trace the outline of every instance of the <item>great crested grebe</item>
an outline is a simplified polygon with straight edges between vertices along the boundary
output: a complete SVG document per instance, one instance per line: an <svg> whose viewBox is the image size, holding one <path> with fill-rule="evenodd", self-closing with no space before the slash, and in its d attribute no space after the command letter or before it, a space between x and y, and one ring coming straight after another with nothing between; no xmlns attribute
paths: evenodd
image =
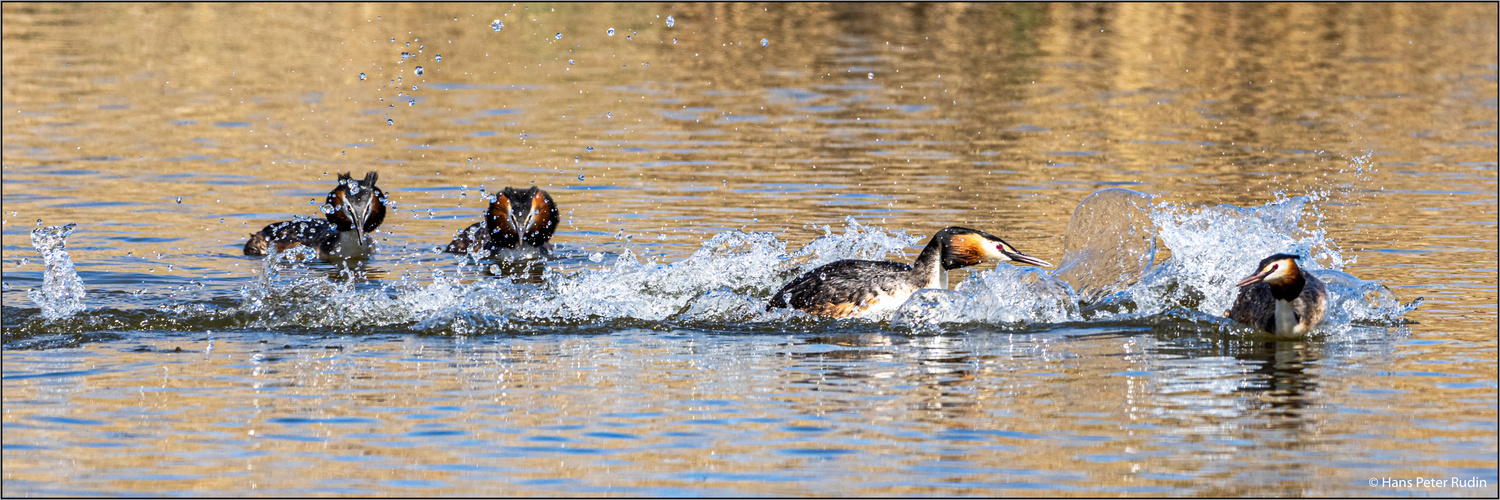
<svg viewBox="0 0 1500 500"><path fill-rule="evenodd" d="M246 256L264 256L273 244L279 253L299 244L316 249L319 258L331 261L366 258L374 251L374 240L369 234L375 231L385 218L387 196L375 184L379 174L373 171L367 173L363 180L354 180L349 173L338 174L339 185L330 192L323 210L327 220L301 219L274 223L251 235L243 250Z"/></svg>
<svg viewBox="0 0 1500 500"><path fill-rule="evenodd" d="M498 195L494 195L482 221L458 232L444 251L450 253L466 254L472 252L501 259L547 257L553 252L550 240L559 224L559 212L550 195L545 191L534 186L525 190L507 187Z"/></svg>
<svg viewBox="0 0 1500 500"><path fill-rule="evenodd" d="M936 233L922 250L913 265L888 261L840 260L809 271L788 283L772 297L767 309L791 307L810 313L839 318L858 317L897 308L918 290L925 288L947 288L947 271L979 264L985 261L1010 261L1039 266L1051 266L1051 264L1020 252L999 238L984 232L960 227L948 227Z"/></svg>
<svg viewBox="0 0 1500 500"><path fill-rule="evenodd" d="M1303 272L1296 263L1299 256L1287 254L1275 254L1260 261L1255 274L1246 278L1239 283L1240 291L1238 297L1226 316L1235 321L1280 337L1299 338L1304 336L1325 318L1328 302L1326 289L1323 283L1310 273Z"/></svg>

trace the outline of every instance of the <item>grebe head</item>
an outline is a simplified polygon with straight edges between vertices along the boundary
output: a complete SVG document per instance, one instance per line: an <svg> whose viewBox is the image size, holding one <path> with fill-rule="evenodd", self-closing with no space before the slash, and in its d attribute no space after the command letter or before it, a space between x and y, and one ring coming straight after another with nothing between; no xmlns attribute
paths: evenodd
<svg viewBox="0 0 1500 500"><path fill-rule="evenodd" d="M546 244L555 231L559 221L559 213L548 193L534 186L525 190L507 187L499 194L495 196L485 216L486 225L494 241L503 248L514 248L520 243L536 247Z"/></svg>
<svg viewBox="0 0 1500 500"><path fill-rule="evenodd" d="M940 231L937 236L943 244L942 266L949 270L976 265L986 261L1008 261L1044 267L1053 266L1045 261L1022 253L998 237L981 231L959 227L950 227Z"/></svg>
<svg viewBox="0 0 1500 500"><path fill-rule="evenodd" d="M329 207L325 209L327 219L336 226L339 231L355 230L362 241L366 233L374 231L383 221L386 209L384 192L375 186L378 176L377 172L372 171L367 173L363 180L354 180L349 173L342 173L338 175L339 186L329 193L327 200Z"/></svg>
<svg viewBox="0 0 1500 500"><path fill-rule="evenodd" d="M1257 273L1242 280L1237 286L1242 287L1249 286L1256 283L1265 282L1274 286L1288 284L1300 277L1301 273L1296 261L1300 256L1288 254L1276 254L1262 260L1259 264Z"/></svg>

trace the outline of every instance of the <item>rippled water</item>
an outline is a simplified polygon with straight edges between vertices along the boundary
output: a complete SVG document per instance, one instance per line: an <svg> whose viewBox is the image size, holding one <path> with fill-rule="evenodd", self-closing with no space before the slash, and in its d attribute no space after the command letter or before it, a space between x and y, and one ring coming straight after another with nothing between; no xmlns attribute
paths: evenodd
<svg viewBox="0 0 1500 500"><path fill-rule="evenodd" d="M1496 16L1495 5L836 5L768 4L78 5L4 4L4 495L937 495L1494 496L1496 492ZM911 259L930 235L948 224L984 229L1058 269L986 265L950 273L950 290L929 290L875 320L828 320L764 307L770 294L799 273L841 258ZM392 201L374 260L354 269L241 256L247 234L291 215L315 215L338 172L374 170ZM537 276L501 276L436 249L482 214L484 193L535 184L549 191L563 212L555 259ZM1219 318L1261 256L1294 251L1328 285L1334 304L1321 331L1301 343L1263 338ZM39 255L31 235L67 242ZM72 293L64 260L87 293Z"/></svg>

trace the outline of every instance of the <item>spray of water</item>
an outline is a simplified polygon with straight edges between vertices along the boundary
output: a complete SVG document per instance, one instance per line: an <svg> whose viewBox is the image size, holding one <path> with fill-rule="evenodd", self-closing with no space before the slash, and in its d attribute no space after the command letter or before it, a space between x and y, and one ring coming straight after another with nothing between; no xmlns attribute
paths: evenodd
<svg viewBox="0 0 1500 500"><path fill-rule="evenodd" d="M28 290L28 297L41 308L42 316L49 321L65 318L85 309L83 300L86 293L81 280L75 270L74 264L65 248L65 239L76 229L76 224L70 223L65 225L37 228L32 231L31 240L34 247L44 260L43 286L39 289Z"/></svg>

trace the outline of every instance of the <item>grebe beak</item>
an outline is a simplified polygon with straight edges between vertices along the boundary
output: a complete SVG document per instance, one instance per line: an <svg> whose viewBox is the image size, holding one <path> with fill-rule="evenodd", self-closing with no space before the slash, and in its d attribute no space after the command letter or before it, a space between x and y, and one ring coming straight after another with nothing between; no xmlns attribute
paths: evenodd
<svg viewBox="0 0 1500 500"><path fill-rule="evenodd" d="M525 242L525 237L531 230L536 218L536 209L534 204L528 203L527 210L524 219L517 220L515 212L507 214L510 219L511 227L515 229L517 238L521 242Z"/></svg>
<svg viewBox="0 0 1500 500"><path fill-rule="evenodd" d="M1237 286L1242 287L1249 286L1263 281L1268 276L1277 270L1279 265L1268 266L1266 270L1246 278L1239 282Z"/></svg>
<svg viewBox="0 0 1500 500"><path fill-rule="evenodd" d="M1042 267L1054 267L1049 262L1027 255L1018 251L1014 251L1001 247L1000 251L1012 261Z"/></svg>
<svg viewBox="0 0 1500 500"><path fill-rule="evenodd" d="M365 231L363 227L370 213L375 199L371 197L365 201L365 205L357 210L352 207L347 197L344 198L345 203L340 208L350 220L353 221L354 228L359 239L358 241L363 241L366 236Z"/></svg>

